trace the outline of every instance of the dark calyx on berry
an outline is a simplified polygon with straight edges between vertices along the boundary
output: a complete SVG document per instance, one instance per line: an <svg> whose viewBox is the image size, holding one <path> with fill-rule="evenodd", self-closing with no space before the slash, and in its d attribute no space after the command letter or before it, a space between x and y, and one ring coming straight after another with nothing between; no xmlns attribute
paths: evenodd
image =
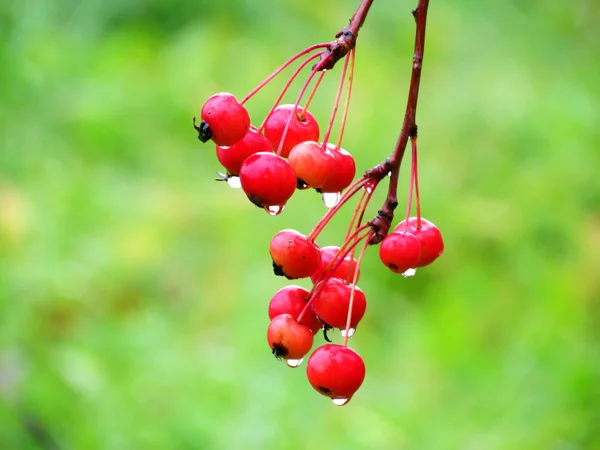
<svg viewBox="0 0 600 450"><path fill-rule="evenodd" d="M327 388L322 386L318 386L317 388L319 392L321 392L323 395L331 397L330 396L333 394L331 390Z"/></svg>
<svg viewBox="0 0 600 450"><path fill-rule="evenodd" d="M307 189L308 188L308 184L301 179L299 178L297 178L297 180L296 189L301 190Z"/></svg>
<svg viewBox="0 0 600 450"><path fill-rule="evenodd" d="M277 264L273 261L273 271L276 276L282 276L289 280L291 280L295 279L295 278L288 276L283 270L283 269L282 265ZM305 259L304 255L303 257L302 255L302 259Z"/></svg>
<svg viewBox="0 0 600 450"><path fill-rule="evenodd" d="M273 271L276 276L284 276L284 273L282 269L282 266L273 262Z"/></svg>
<svg viewBox="0 0 600 450"><path fill-rule="evenodd" d="M212 131L208 125L205 121L201 121L200 125L196 127L196 119L194 116L193 121L193 125L195 130L199 133L198 138L200 141L204 143L211 139L212 135Z"/></svg>
<svg viewBox="0 0 600 450"><path fill-rule="evenodd" d="M279 344L274 344L272 350L272 354L278 359L280 359L286 356L289 352L287 348Z"/></svg>
<svg viewBox="0 0 600 450"><path fill-rule="evenodd" d="M329 338L327 334L329 330L333 329L333 327L322 321L321 321L323 324L323 336L325 340L326 341L330 343L332 342L330 338Z"/></svg>

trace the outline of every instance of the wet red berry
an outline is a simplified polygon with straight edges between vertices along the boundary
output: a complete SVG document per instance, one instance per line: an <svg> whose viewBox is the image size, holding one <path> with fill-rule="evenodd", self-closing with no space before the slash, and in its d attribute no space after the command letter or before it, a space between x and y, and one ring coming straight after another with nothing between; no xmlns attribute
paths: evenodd
<svg viewBox="0 0 600 450"><path fill-rule="evenodd" d="M408 232L414 234L421 244L421 257L418 264L413 267L421 267L429 265L443 253L444 249L444 245L441 233L437 227L431 222L423 218L419 221L417 217L410 217L408 221ZM399 231L405 231L407 228L405 219L395 227L394 232Z"/></svg>
<svg viewBox="0 0 600 450"><path fill-rule="evenodd" d="M231 93L217 93L210 97L203 106L201 113L202 123L196 129L199 133L199 139L204 142L211 138L217 145L224 146L230 146L241 140L249 130L250 126L250 119L246 109Z"/></svg>
<svg viewBox="0 0 600 450"><path fill-rule="evenodd" d="M307 326L300 324L289 314L282 314L275 317L269 325L267 332L267 339L274 355L279 358L296 360L302 358L310 351L313 341L313 333Z"/></svg>
<svg viewBox="0 0 600 450"><path fill-rule="evenodd" d="M345 329L350 302L352 287L353 286L338 278L330 278L322 285L312 302L311 307L316 316L324 323L334 328ZM362 290L355 286L355 288L350 324L350 328L356 328L365 313L366 307L366 298Z"/></svg>
<svg viewBox="0 0 600 450"><path fill-rule="evenodd" d="M379 255L382 262L395 273L405 273L408 269L417 267L421 259L421 243L412 233L408 233L401 231L397 231L390 234L383 240L379 249Z"/></svg>
<svg viewBox="0 0 600 450"><path fill-rule="evenodd" d="M293 170L286 160L272 153L264 152L260 152L249 156L244 162L240 170L240 179L242 187L251 202L258 206L267 208L273 206L282 208L293 194L296 188L296 176Z"/></svg>
<svg viewBox="0 0 600 450"><path fill-rule="evenodd" d="M320 132L318 124L312 114L307 110L303 112L300 106L294 112L294 105L285 104L277 107L269 117L265 125L264 133L267 138L272 144L275 151L277 151L289 117L293 114L292 120L288 129L283 145L281 153L281 157L287 157L292 149L294 147L301 142L306 141L318 141Z"/></svg>
<svg viewBox="0 0 600 450"><path fill-rule="evenodd" d="M289 279L305 278L310 276L320 267L321 261L321 254L318 248L314 242L308 240L307 237L295 230L288 229L281 231L275 235L270 244L270 254L273 261L273 267L275 275L284 276Z"/></svg>
<svg viewBox="0 0 600 450"><path fill-rule="evenodd" d="M318 189L322 187L333 174L335 170L335 162L330 150L323 149L322 145L314 141L304 141L295 146L288 155L288 161L294 170L298 179L313 188Z"/></svg>
<svg viewBox="0 0 600 450"><path fill-rule="evenodd" d="M340 192L351 184L356 174L356 167L354 159L350 153L343 149L337 148L334 144L328 143L327 148L332 154L334 161L334 169L331 175L319 190L320 192L331 193Z"/></svg>
<svg viewBox="0 0 600 450"><path fill-rule="evenodd" d="M353 283L354 274L357 263L355 259L348 254L337 267L331 276L332 277L340 278L349 283ZM321 266L311 277L311 282L316 283L323 274L323 272L329 264L336 256L340 249L340 247L334 246L321 247ZM332 264L332 267L337 264L337 261ZM360 277L360 269L359 272L359 276L357 282Z"/></svg>
<svg viewBox="0 0 600 450"><path fill-rule="evenodd" d="M360 356L353 350L345 346L334 344L327 344L318 348L310 355L307 365L307 377L313 388L323 395L331 398L337 406L346 404L360 387L364 380L366 370L364 362Z"/></svg>
<svg viewBox="0 0 600 450"><path fill-rule="evenodd" d="M294 285L290 285L284 287L275 293L269 304L269 318L273 319L279 315L284 314L289 314L294 318L298 319L307 304L307 300L309 295L309 291L299 286ZM314 335L322 328L322 324L309 307L303 315L302 320L298 323L309 327Z"/></svg>
<svg viewBox="0 0 600 450"><path fill-rule="evenodd" d="M251 126L250 130L246 134L241 140L231 146L216 146L216 154L219 161L227 171L229 175L238 175L244 161L252 154L260 152L272 152L272 145L262 134L258 133L256 127Z"/></svg>

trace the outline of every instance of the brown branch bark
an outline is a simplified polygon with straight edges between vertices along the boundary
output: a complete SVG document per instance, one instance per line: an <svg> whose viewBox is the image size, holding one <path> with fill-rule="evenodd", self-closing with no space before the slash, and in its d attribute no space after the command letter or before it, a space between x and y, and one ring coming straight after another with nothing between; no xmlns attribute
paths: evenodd
<svg viewBox="0 0 600 450"><path fill-rule="evenodd" d="M319 62L316 66L317 70L328 70L333 68L335 64L347 54L351 50L355 47L358 33L364 22L371 6L374 0L362 0L356 11L352 17L348 26L339 31L336 35L337 40L333 41L328 48Z"/></svg>
<svg viewBox="0 0 600 450"><path fill-rule="evenodd" d="M372 244L379 244L387 235L394 216L394 211L398 204L397 197L397 187L400 167L405 151L409 139L417 136L416 114L424 51L426 24L429 0L419 0L417 6L412 12L416 23L415 42L412 67L412 71L406 110L400 134L395 147L390 157L383 162L366 172L364 176L380 181L390 172L390 180L387 197L377 216L372 221L372 228L374 234L370 242Z"/></svg>

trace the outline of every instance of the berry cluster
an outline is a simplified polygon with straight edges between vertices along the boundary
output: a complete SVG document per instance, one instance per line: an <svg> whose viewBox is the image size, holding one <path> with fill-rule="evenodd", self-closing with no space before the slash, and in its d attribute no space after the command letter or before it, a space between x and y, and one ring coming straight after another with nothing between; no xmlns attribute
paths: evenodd
<svg viewBox="0 0 600 450"><path fill-rule="evenodd" d="M216 145L217 158L226 170L218 178L237 188L241 187L250 201L273 215L279 214L296 190L314 189L322 194L324 203L329 209L308 235L289 229L282 230L273 237L269 247L274 273L290 280L310 279L312 286L310 290L297 285L289 285L276 292L269 303L268 312L271 320L267 332L268 343L274 356L285 361L289 367L298 367L313 347L314 336L321 330L327 343L317 348L309 356L306 369L309 383L320 393L330 398L337 405L347 404L365 378L365 362L348 344L366 311L366 296L358 286L361 262L368 246L381 243L379 253L382 263L392 271L408 277L414 275L417 268L429 265L443 253L444 245L440 231L435 225L421 216L417 163L417 137L414 117L416 95L412 107L410 97L407 117L413 121L404 124L399 143L391 157L354 180L356 169L353 157L341 147L351 92L355 57L356 36L372 1L363 0L349 27L344 28L333 42L311 46L290 59L240 101L230 93L218 93L209 98L202 108L200 125L193 124L202 142L213 141ZM245 103L285 69L304 55L304 60L293 73L260 126L253 126ZM342 58L344 63L328 126L322 138L318 122L308 108L325 74ZM319 246L316 241L321 232L344 204L354 197L358 198L345 238L340 246ZM411 142L411 179L405 218L389 233L395 207L398 172L408 138ZM385 205L371 221L364 220L366 210L376 188L390 174L390 185ZM293 104L280 103L294 79L310 62L317 59ZM345 83L347 90L337 141L329 142ZM331 343L327 331L339 328L343 344ZM422 59L422 42L417 66L413 66L413 77ZM314 85L305 102L300 104L314 79ZM416 216L411 217L413 198L416 199Z"/></svg>

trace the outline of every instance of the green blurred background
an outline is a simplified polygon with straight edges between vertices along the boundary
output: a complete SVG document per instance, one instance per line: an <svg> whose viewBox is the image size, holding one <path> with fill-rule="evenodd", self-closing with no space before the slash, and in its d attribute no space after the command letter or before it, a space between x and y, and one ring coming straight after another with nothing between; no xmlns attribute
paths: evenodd
<svg viewBox="0 0 600 450"><path fill-rule="evenodd" d="M250 205L241 192L212 181L218 166L212 144L200 145L190 121L211 93L228 90L241 97L291 55L311 44L330 40L352 15L358 0L199 1L60 1L4 0L0 7L0 449L600 449L600 129L600 5L594 1L431 2L419 112L423 213L443 230L446 246L445 256L410 280L394 275L380 264L375 247L366 255L360 285L369 299L367 314L351 344L366 359L367 380L349 405L340 409L310 388L303 367L294 371L273 359L266 344L267 301L286 281L272 276L267 245L277 230L293 227L307 234L325 211L316 193L298 192L281 216L271 217ZM355 155L359 172L374 165L392 151L402 119L410 72L414 31L411 1L376 0L359 38L354 92L344 146ZM330 73L311 109L324 126L329 115L340 67ZM284 80L279 80L248 104L255 123L260 123ZM319 239L321 245L339 245L346 228L346 210ZM384 198L379 195L369 211L373 215ZM405 170L401 197L407 191Z"/></svg>

